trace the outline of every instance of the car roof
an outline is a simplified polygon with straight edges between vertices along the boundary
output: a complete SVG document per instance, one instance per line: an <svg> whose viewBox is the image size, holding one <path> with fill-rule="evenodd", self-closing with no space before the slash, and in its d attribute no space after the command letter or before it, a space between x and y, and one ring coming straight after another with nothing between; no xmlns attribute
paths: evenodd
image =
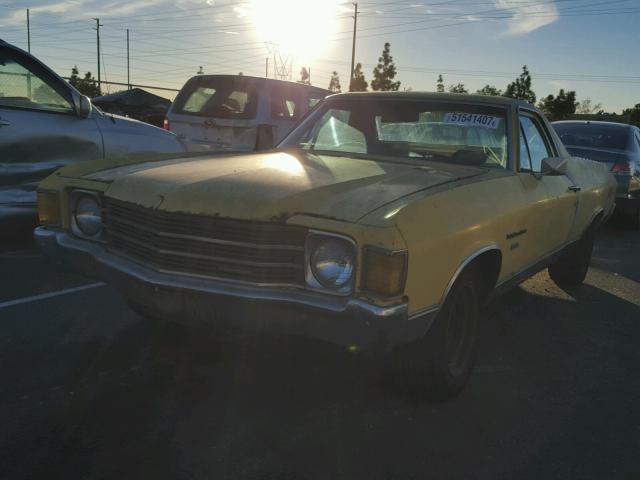
<svg viewBox="0 0 640 480"><path fill-rule="evenodd" d="M330 93L330 91L326 89L319 87L315 86L292 81L268 78L242 74L244 75L224 74L198 74L191 77L189 81L195 78L202 78L206 79L213 78L238 78L249 79L262 82L275 83L290 85L294 85L296 86L325 92Z"/></svg>
<svg viewBox="0 0 640 480"><path fill-rule="evenodd" d="M0 38L0 46L13 48L14 49L19 49L16 46L8 42L7 42Z"/></svg>
<svg viewBox="0 0 640 480"><path fill-rule="evenodd" d="M507 106L512 105L530 108L535 108L529 103L523 100L508 97L473 94L444 93L423 91L397 92L351 92L332 95L330 98L350 99L351 98L382 98L416 100L459 102L470 103L493 104L499 104Z"/></svg>
<svg viewBox="0 0 640 480"><path fill-rule="evenodd" d="M558 121L552 122L552 125L563 124L574 124L589 125L587 124L610 126L624 128L632 128L632 126L628 124L623 123L606 121L584 120L562 120Z"/></svg>
<svg viewBox="0 0 640 480"><path fill-rule="evenodd" d="M0 47L7 48L22 55L25 55L35 59L31 54L17 46L13 44L3 40L0 37Z"/></svg>

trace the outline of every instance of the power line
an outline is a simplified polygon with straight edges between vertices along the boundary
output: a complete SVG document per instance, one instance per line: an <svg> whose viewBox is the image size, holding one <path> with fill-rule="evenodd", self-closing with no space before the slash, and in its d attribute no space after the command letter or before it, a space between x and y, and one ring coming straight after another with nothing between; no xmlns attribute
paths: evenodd
<svg viewBox="0 0 640 480"><path fill-rule="evenodd" d="M495 9L482 12L476 12L456 14L445 14L443 15L450 16L456 18L471 15L477 16L487 12L492 12L510 10L515 8L519 8L520 4L529 5L536 5L547 4L550 2L543 2L537 1L535 2L523 2L518 4L518 6L513 6L506 9ZM202 28L194 27L190 28L193 34L199 35L198 32L204 29L205 32L210 30L210 25ZM385 28L390 28L394 27L407 25L407 23L400 23L393 25L385 25ZM245 23L241 24L226 24L220 26L223 28L229 28L236 25L248 25ZM177 32L182 30L172 29L163 29L163 32ZM436 15L442 15L442 14L434 13L428 15L432 17ZM555 0L559 2L562 1L579 1L577 0ZM378 29L378 26L367 29L362 29L365 30ZM416 22L411 22L408 24L415 23L421 23L423 20L419 20ZM616 2L607 2L610 3L618 3L626 0L619 0ZM439 2L438 4L452 3L450 1L448 2ZM175 38L171 38L172 43L176 41ZM224 32L213 32L216 33L226 33ZM158 34L148 36L158 36ZM398 3L396 2L386 2L389 3ZM435 3L430 5L436 5ZM75 41L74 39L69 41ZM416 16L415 14L411 17ZM571 8L576 8L575 6ZM148 13L144 15L149 15ZM341 18L340 16L336 18ZM242 31L247 31L246 29ZM338 33L343 33L342 31ZM60 41L56 43L61 43ZM120 40L117 41L120 42Z"/></svg>
<svg viewBox="0 0 640 480"><path fill-rule="evenodd" d="M536 72L534 77L544 79L555 80L565 80L576 81L574 80L587 81L617 83L640 83L640 76L616 75L569 74ZM489 76L496 77L513 78L520 74L513 72L482 70L473 70L442 68L431 68L412 66L404 66L400 64L396 67L402 71L421 73L434 73L451 74L463 76L473 76L484 77ZM316 62L331 64L346 64L342 62L333 59L317 59ZM376 64L363 64L363 66L374 67Z"/></svg>
<svg viewBox="0 0 640 480"><path fill-rule="evenodd" d="M157 86L145 85L133 84L130 86L141 88L146 88L150 89L163 90L177 92L179 91L179 89L162 87ZM103 83L114 85L123 86L127 86L127 83L108 81L104 81ZM66 80L70 80L70 77L61 77Z"/></svg>
<svg viewBox="0 0 640 480"><path fill-rule="evenodd" d="M477 17L484 14L489 14L497 12L506 12L521 8L520 6L514 6L510 7L500 8L473 12L469 12L451 15L451 18L460 18ZM386 28L393 28L403 26L413 25L423 23L430 23L438 19L428 20L426 21L421 19L416 21L400 23L393 25L386 26ZM537 6L549 4L549 1L536 1L528 6ZM366 28L359 30L361 31L376 30L380 28L378 25L373 27ZM555 0L550 3L570 2L577 1L580 0ZM400 32L390 32L395 33L411 32L420 30L422 29L414 29L412 30L404 30ZM376 37L386 33L384 32L380 32ZM520 17L526 17L526 14L520 14ZM503 17L507 19L511 17ZM348 32L340 32L344 34ZM474 19L469 21L475 21Z"/></svg>
<svg viewBox="0 0 640 480"><path fill-rule="evenodd" d="M208 5L205 7L197 7L190 9L180 9L166 10L152 13L138 14L119 16L113 16L106 14L101 15L103 19L112 20L117 19L130 21L132 19L148 16L167 15L174 15L178 13L189 11L196 11L209 10L227 7L232 7L238 4L234 2L230 2L230 3L218 5ZM82 19L46 24L41 24L37 26L66 25L85 22L91 18Z"/></svg>
<svg viewBox="0 0 640 480"><path fill-rule="evenodd" d="M398 15L398 12L411 9L415 10L416 6L407 0L383 2L360 2L365 8L359 15L364 20L384 22L389 19L412 18L413 22L393 22L359 29L358 33L371 31L373 33L358 35L361 39L382 36L406 34L418 31L444 28L486 20L494 20L511 19L515 13L520 18L545 17L541 12L522 13L521 8L529 7L561 4L565 7L552 16L580 16L607 15L635 13L634 7L623 7L609 8L610 5L624 3L625 0L606 2L584 3L577 5L567 5L571 2L577 2L582 0L535 1L509 2L510 7L472 12L434 12L430 13L416 12L409 16ZM138 63L170 66L175 67L178 61L186 66L173 70L177 72L192 70L191 62L186 56L214 55L219 58L224 58L221 53L257 50L264 42L238 42L207 47L178 48L150 51L129 57L136 58L136 70L166 75L170 70L152 70L141 68ZM181 40L171 36L169 32L180 32L188 29L159 27L152 32L147 32L140 26L141 35L136 35L136 44L159 45L150 38L168 38L173 46ZM493 1L468 3L463 0L434 2L420 5L422 7L452 5L470 7L482 5L494 5ZM566 79L599 82L636 82L635 77L624 79L620 76L615 78L591 78L585 75ZM198 25L181 33L180 37L208 34L218 35L222 32L210 33L211 27ZM171 18L162 18L161 12L153 12L119 18L147 17L139 22L150 20L158 22L165 21L170 22ZM52 33L51 35L36 33L35 38L55 36L59 38L69 38L67 33L85 31L87 26L76 29ZM373 8L383 8L395 5L391 12L380 16L366 10ZM332 42L352 39L351 31L337 32ZM107 40L101 39L103 44L114 46L123 44L121 40L106 34ZM210 65L230 68L236 64L229 58ZM105 58L129 58L123 56L107 54L99 45L98 50L101 54L103 64ZM170 59L170 63L153 60L154 56L166 56L171 54L180 55ZM198 20L199 16L187 14L176 19L181 21ZM231 28L235 26L250 26L246 23L220 24L220 28ZM264 52L244 59L260 57L261 70L264 65ZM438 23L438 21L458 18L462 21L449 23ZM490 75L499 76L499 72L482 72L474 75ZM107 29L123 30L117 26L108 24ZM189 11L203 11L212 7L200 7ZM82 42L86 39L69 39L69 43ZM65 28L61 25L71 22L59 22L55 28ZM473 76L474 72L461 72L458 74ZM98 75L100 80L100 53L98 59ZM171 10L166 13L170 15L183 10ZM336 16L336 19L348 18L352 15ZM420 26L412 29L402 28L410 25ZM232 3L217 6L218 7L232 7ZM413 71L408 66L399 70ZM183 45L192 45L190 41L183 41ZM102 29L97 36L105 36ZM248 28L240 31L246 32L254 29ZM244 49L240 45L253 45ZM75 20L73 24L87 20ZM108 21L120 17L110 17ZM75 49L83 54L84 50ZM255 62L242 64L254 65ZM322 71L314 67L315 72ZM74 56L75 60L82 57ZM506 75L514 75L509 73L502 73ZM71 47L67 51L74 51ZM469 18L474 15L476 19Z"/></svg>
<svg viewBox="0 0 640 480"><path fill-rule="evenodd" d="M368 38L393 35L398 34L404 34L418 31L431 30L448 27L462 25L470 23L474 23L478 21L476 18L481 12L475 12L461 15L457 15L453 18L473 17L471 19L463 20L463 21L440 25L420 27L411 29L405 29L393 31L381 31L379 26L360 30L378 30L378 33L365 35L360 35L360 38ZM419 21L408 22L392 25L384 26L387 28L393 28L415 24L430 23L438 20L417 20ZM335 38L330 41L342 41L347 39L349 37L344 37L340 38ZM565 2L576 1L578 0L554 0L557 2ZM496 9L503 11L519 7L510 7L512 8ZM509 19L512 17L498 17L495 19ZM549 2L535 2L538 4L544 4ZM524 17L526 15L520 15L520 17ZM493 10L488 10L486 12L490 12Z"/></svg>

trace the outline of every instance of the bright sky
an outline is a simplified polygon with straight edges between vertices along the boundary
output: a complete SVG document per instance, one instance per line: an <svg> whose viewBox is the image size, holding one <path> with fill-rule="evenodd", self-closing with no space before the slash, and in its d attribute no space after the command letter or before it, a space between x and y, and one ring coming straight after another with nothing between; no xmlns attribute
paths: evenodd
<svg viewBox="0 0 640 480"><path fill-rule="evenodd" d="M265 76L265 58L270 56L270 77L273 73L273 44L278 44L283 60L291 53L293 65L292 79L297 80L301 66L310 67L312 84L326 88L332 71L337 69L344 89L348 84L353 22L353 3L335 0L0 0L0 38L26 49L26 8L31 8L31 52L66 77L76 63L82 73L89 70L96 75L95 17L100 17L103 53L102 80L126 82L126 29L130 30L131 83L178 88L203 65L205 73L238 73ZM402 87L417 90L434 90L438 73L443 74L446 85L463 82L472 92L488 83L502 89L519 74L523 64L527 64L533 76L533 88L540 98L563 88L576 91L579 100L589 97L611 112L640 103L640 0L370 0L359 2L357 61L361 62L368 81L385 41L390 42ZM157 92L172 98L174 94Z"/></svg>

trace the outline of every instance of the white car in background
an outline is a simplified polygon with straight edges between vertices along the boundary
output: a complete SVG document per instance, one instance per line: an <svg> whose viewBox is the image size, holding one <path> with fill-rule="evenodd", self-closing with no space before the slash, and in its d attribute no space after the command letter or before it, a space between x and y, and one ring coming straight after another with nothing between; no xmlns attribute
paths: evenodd
<svg viewBox="0 0 640 480"><path fill-rule="evenodd" d="M190 151L246 151L268 149L276 145L316 103L332 92L305 84L241 75L196 75L186 82L167 113L164 128L177 134Z"/></svg>

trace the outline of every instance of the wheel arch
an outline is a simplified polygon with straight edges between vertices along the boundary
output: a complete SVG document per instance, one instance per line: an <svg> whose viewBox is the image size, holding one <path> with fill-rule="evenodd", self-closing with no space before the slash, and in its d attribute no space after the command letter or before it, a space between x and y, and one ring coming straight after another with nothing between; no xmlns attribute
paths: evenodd
<svg viewBox="0 0 640 480"><path fill-rule="evenodd" d="M462 273L471 269L476 269L480 272L481 278L486 279L483 283L483 297L486 298L496 285L500 273L502 262L502 254L497 245L493 244L479 249L464 259L460 264L451 278L440 301L440 307L443 306L454 284Z"/></svg>
<svg viewBox="0 0 640 480"><path fill-rule="evenodd" d="M588 225L583 232L582 237L587 232L596 230L601 227L604 223L605 219L605 212L603 208L597 208L593 213L590 220Z"/></svg>

